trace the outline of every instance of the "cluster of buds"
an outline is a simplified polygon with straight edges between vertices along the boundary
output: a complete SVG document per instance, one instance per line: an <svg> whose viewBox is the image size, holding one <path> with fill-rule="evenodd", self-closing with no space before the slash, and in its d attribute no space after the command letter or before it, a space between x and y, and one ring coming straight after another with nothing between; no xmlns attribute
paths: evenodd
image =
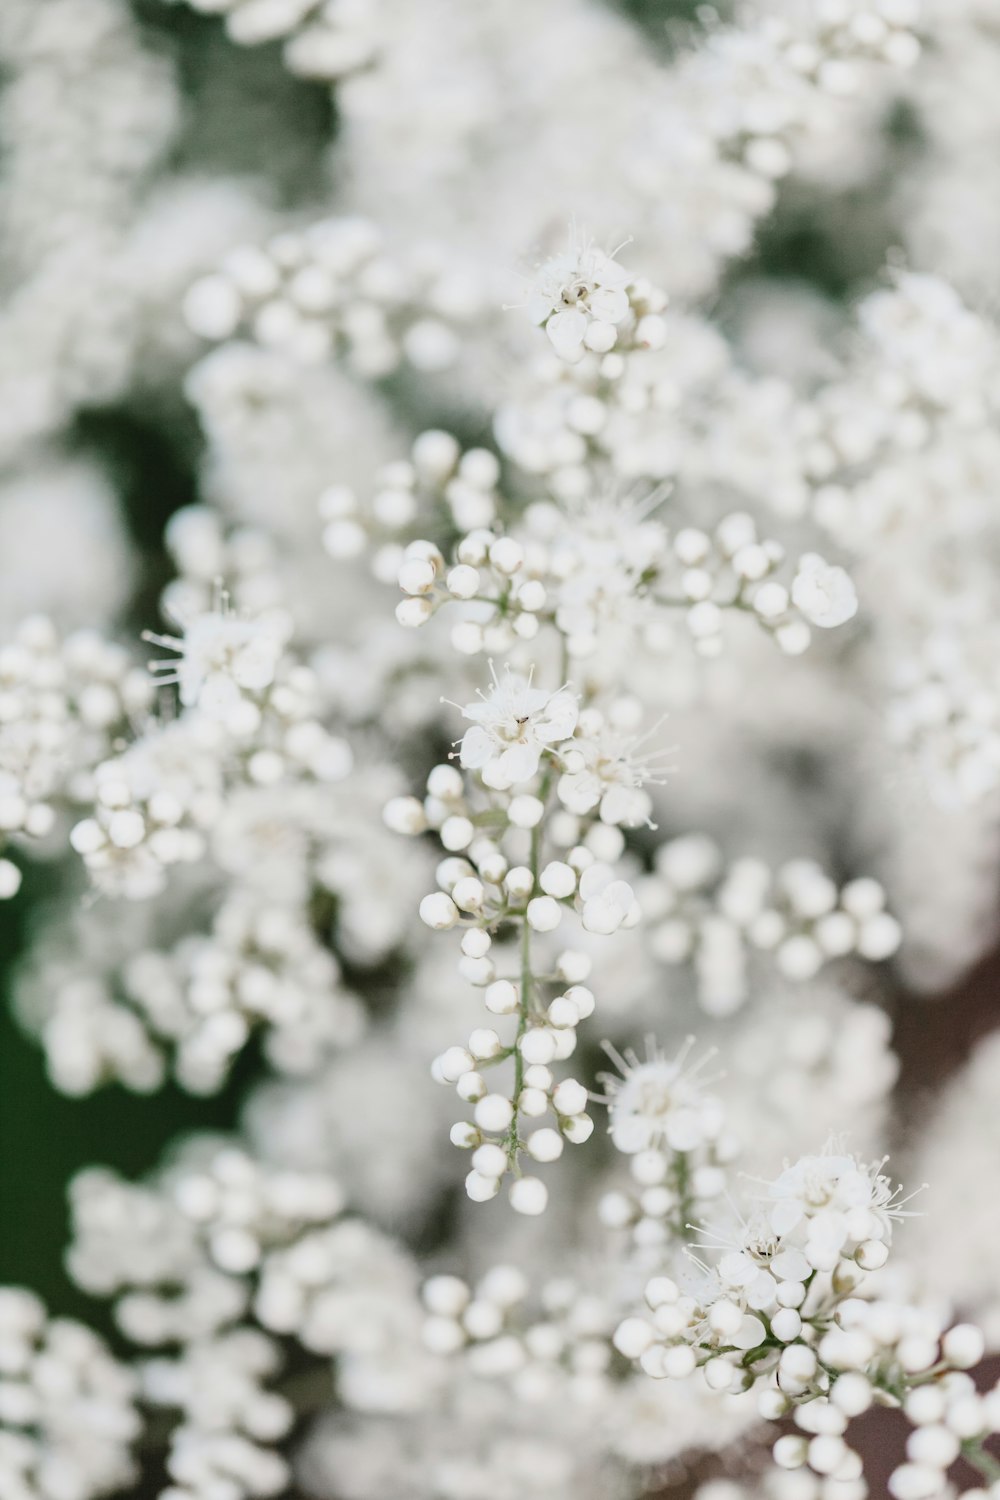
<svg viewBox="0 0 1000 1500"><path fill-rule="evenodd" d="M827 121L826 102L856 95L863 83L866 67L872 64L902 69L911 67L921 53L916 30L920 15L920 0L822 0L810 10L807 26L795 26L781 17L768 17L759 32L759 45L747 62L740 32L720 31L701 53L695 54L681 83L692 109L703 101L706 88L724 76L729 87L725 106L703 111L718 148L739 159L748 170L768 183L782 179L791 168L797 138Z"/></svg>
<svg viewBox="0 0 1000 1500"><path fill-rule="evenodd" d="M305 782L334 783L343 779L353 766L350 747L319 722L319 683L310 669L282 655L290 626L283 610L248 620L231 611L224 594L217 609L192 619L182 636L151 637L177 653L177 659L153 664L160 685L177 683L182 711L172 722L156 723L119 754L95 767L92 813L74 826L70 839L98 886L110 893L143 900L162 891L170 865L201 860L207 849L207 837L226 807L226 794L243 787L266 788Z"/></svg>
<svg viewBox="0 0 1000 1500"><path fill-rule="evenodd" d="M91 631L78 631L61 640L51 620L37 615L24 620L0 652L0 844L43 839L54 829L59 809L85 804L93 795L93 768L105 758L134 715L144 712L152 696L149 681L123 648L106 642ZM21 885L21 872L11 859L0 859L0 900L14 896Z"/></svg>
<svg viewBox="0 0 1000 1500"><path fill-rule="evenodd" d="M819 1476L846 1482L851 1497L866 1495L860 1454L851 1447L846 1437L851 1420L875 1406L901 1407L912 1428L906 1440L906 1457L887 1480L893 1500L939 1500L952 1493L947 1472L961 1458L983 1477L984 1489L966 1490L966 1495L985 1496L996 1475L996 1462L983 1444L1000 1430L1000 1385L982 1395L967 1372L982 1359L986 1342L976 1326L962 1323L949 1328L941 1308L877 1299L845 1298L828 1328L813 1343L788 1345L759 1399L762 1414L777 1419L790 1413L799 1431L779 1438L774 1447L774 1460L783 1469L807 1468Z"/></svg>
<svg viewBox="0 0 1000 1500"><path fill-rule="evenodd" d="M322 362L337 353L360 375L371 380L389 376L404 361L424 373L451 367L459 354L458 332L480 312L480 296L468 278L451 269L437 250L416 251L404 259L388 254L376 225L359 218L333 218L275 236L264 247L242 246L227 253L218 270L194 283L185 300L185 313L192 331L215 342L246 334L263 346L308 363Z"/></svg>
<svg viewBox="0 0 1000 1500"><path fill-rule="evenodd" d="M749 614L772 635L781 652L791 656L801 655L811 643L811 627L834 628L853 618L859 605L853 583L843 568L828 564L819 554L805 553L798 560L792 581L785 583L775 576L786 560L785 548L776 540L759 538L753 517L744 512L734 512L722 519L711 533L690 526L677 532L672 539L673 567L662 569L662 583L650 590L653 600L684 608L687 627L699 655L716 656L722 651L724 612L735 609ZM672 588L668 596L657 590L663 585Z"/></svg>
<svg viewBox="0 0 1000 1500"><path fill-rule="evenodd" d="M500 535L482 526L460 538L450 567L434 543L416 539L403 551L396 578L406 597L397 608L397 621L413 629L427 622L445 602L462 606L450 640L460 654L509 651L518 641L534 639L543 623L557 628L572 659L593 655L607 627L622 626L656 645L655 623L663 611L680 610L695 650L702 656L717 656L723 649L725 616L735 610L753 618L788 656L801 654L810 644L812 627L835 628L849 621L857 611L857 595L848 573L814 553L803 553L787 583L776 577L787 557L779 542L759 539L753 519L741 511L726 516L711 534L689 526L672 536L639 505L590 502L568 517L549 504L532 505L526 515L523 534Z"/></svg>
<svg viewBox="0 0 1000 1500"><path fill-rule="evenodd" d="M544 783L554 770L548 745L575 730L577 703L569 693L546 694L509 674L495 681L493 696L465 711L476 723L462 741L461 762L476 761L480 775L465 777L457 767L439 764L429 774L425 798L397 797L384 810L388 825L411 836L433 829L447 854L436 870L437 888L420 902L420 919L434 931L461 930L460 975L482 992L485 1009L504 1025L474 1029L464 1045L451 1046L435 1060L432 1074L472 1107L472 1121L459 1121L452 1130L453 1143L474 1153L465 1188L480 1202L495 1196L505 1175L514 1174L509 1198L518 1211L531 1214L544 1210L548 1191L539 1177L519 1175L522 1150L534 1162L554 1161L567 1141L580 1144L592 1134L587 1088L573 1078L556 1079L551 1064L567 1060L576 1050L578 1026L594 1012L594 994L584 985L591 968L589 956L571 947L552 955L542 973L532 963L531 937L552 934L572 911L586 932L606 936L638 922L639 910L632 888L584 842L571 845L564 858L542 859L542 840L550 836ZM588 833L599 845L611 834L619 853L620 832L596 821ZM489 1088L484 1073L502 1065L506 1084ZM581 823L575 815L556 813L550 823L564 819L577 834ZM544 782L534 790L517 790L540 776ZM506 940L512 930L521 936L517 947Z"/></svg>
<svg viewBox="0 0 1000 1500"><path fill-rule="evenodd" d="M563 1394L582 1403L596 1404L608 1395L608 1375L614 1358L610 1338L614 1325L614 1309L602 1296L586 1290L568 1276L544 1283L538 1290L539 1314L532 1318L526 1306L531 1288L527 1278L513 1266L494 1266L473 1287L455 1275L436 1275L425 1283L421 1293L427 1313L422 1332L426 1346L436 1354L452 1356L461 1353L474 1376L508 1381L514 1398L535 1403Z"/></svg>
<svg viewBox="0 0 1000 1500"><path fill-rule="evenodd" d="M343 483L330 486L319 496L319 514L324 523L323 546L335 561L350 561L370 551L373 576L385 583L398 582L410 598L423 598L437 579L437 551L425 555L418 543L416 552L408 553L404 539L417 522L436 521L466 532L492 525L498 509L499 460L488 448L462 450L456 438L444 431L435 429L422 432L412 445L409 457L387 465L375 473L372 494L364 499ZM425 565L431 561L435 574L429 580ZM457 598L464 598L459 575ZM423 623L407 620L404 609L402 623Z"/></svg>
<svg viewBox="0 0 1000 1500"><path fill-rule="evenodd" d="M687 836L663 844L656 854L655 873L639 885L638 892L653 954L664 964L693 964L701 1004L710 1014L727 1015L744 1003L749 992L747 968L750 952L770 954L784 978L802 982L813 978L825 963L854 954L872 962L885 961L897 951L901 937L899 923L885 910L885 893L878 881L862 876L840 887L813 861L800 858L773 870L762 861L747 857L726 865L718 848L708 837Z"/></svg>
<svg viewBox="0 0 1000 1500"><path fill-rule="evenodd" d="M727 1126L725 1112L719 1099L707 1091L701 1073L714 1054L708 1053L692 1065L686 1065L694 1040L689 1037L675 1057L669 1059L650 1043L645 1060L629 1051L623 1058L607 1042L604 1047L617 1065L618 1073L603 1075L612 1144L628 1158L630 1183L604 1193L597 1208L602 1225L611 1230L627 1229L638 1264L648 1264L685 1245L692 1221L701 1220L729 1189L728 1171L741 1150L739 1142Z"/></svg>
<svg viewBox="0 0 1000 1500"><path fill-rule="evenodd" d="M703 1364L709 1386L722 1390L744 1388L776 1370L781 1389L781 1366L814 1359L812 1346L824 1335L842 1302L859 1287L867 1272L882 1268L888 1258L893 1220L905 1215L898 1193L879 1169L830 1150L822 1155L802 1158L767 1185L763 1208L723 1229L702 1228L703 1240L694 1247L713 1253L714 1263L695 1261L702 1275L689 1292L668 1277L656 1276L645 1290L651 1316L629 1318L616 1333L617 1346L655 1376L679 1376Z"/></svg>

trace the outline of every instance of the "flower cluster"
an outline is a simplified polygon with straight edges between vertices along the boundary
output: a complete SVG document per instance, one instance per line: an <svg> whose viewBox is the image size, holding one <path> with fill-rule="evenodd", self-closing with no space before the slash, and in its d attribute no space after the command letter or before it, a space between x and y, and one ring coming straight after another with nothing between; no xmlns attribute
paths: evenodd
<svg viewBox="0 0 1000 1500"><path fill-rule="evenodd" d="M773 540L759 541L752 517L739 511L724 518L710 535L694 527L682 527L671 539L663 525L648 518L648 507L607 499L585 502L567 514L544 502L529 508L524 532L498 536L482 527L468 533L456 546L454 564L448 568L437 546L425 540L412 541L403 551L397 579L406 597L396 609L399 623L413 628L425 624L444 602L472 603L450 636L453 646L463 654L510 649L520 639L533 639L543 624L552 625L565 639L567 653L575 658L592 656L617 628L626 627L646 645L663 650L665 642L656 640L662 614L679 609L696 651L703 656L717 656L723 648L724 615L729 611L745 612L770 633L784 654L799 655L810 645L811 626L827 629L845 624L857 613L857 595L848 573L815 553L803 553L787 586L773 576L786 559L783 547Z"/></svg>
<svg viewBox="0 0 1000 1500"><path fill-rule="evenodd" d="M141 1430L134 1374L113 1358L103 1341L84 1325L67 1319L50 1319L38 1297L23 1289L5 1288L0 1293L0 1483L8 1500L55 1500L70 1493L86 1500L117 1493L136 1478L136 1466L130 1448Z"/></svg>
<svg viewBox="0 0 1000 1500"><path fill-rule="evenodd" d="M336 782L346 776L351 764L350 749L317 721L317 688L312 672L282 658L289 625L284 613L248 621L230 613L224 602L219 610L194 617L181 637L153 637L178 652L178 661L165 663L159 680L178 683L183 714L165 726L155 723L116 758L103 761L94 770L95 804L92 816L75 824L70 840L103 890L142 900L162 889L170 865L200 860L206 852L208 832L223 818L225 795L241 787L269 790L284 784Z"/></svg>
<svg viewBox="0 0 1000 1500"><path fill-rule="evenodd" d="M814 860L791 860L774 871L759 859L743 857L726 864L719 846L701 835L690 835L666 842L656 851L654 872L640 883L637 894L647 926L650 949L661 964L693 966L700 1003L709 1014L728 1015L745 1003L750 991L749 963L753 953L769 954L783 977L800 983L812 979L826 963L853 955L878 963L894 956L901 939L899 924L886 910L886 894L877 881L862 876L839 888Z"/></svg>
<svg viewBox="0 0 1000 1500"><path fill-rule="evenodd" d="M0 882L13 1017L39 1046L69 1126L52 1161L33 1157L33 1129L2 1143L31 1199L6 1216L1 1254L18 1283L37 1257L42 1293L0 1288L0 1498L96 1500L136 1487L167 1500L628 1500L655 1493L667 1500L984 1500L1000 1490L997 1233L994 1016L986 959L996 939L998 894L1000 339L994 308L1000 229L998 0L766 0L733 9L599 0L141 0L6 0L0 7ZM56 1160L71 1162L65 1288L35 1203ZM151 1162L126 1089L197 1127ZM103 1299L109 1344L61 1314L76 1296ZM932 1183L923 1216L885 1171L887 1141L905 1179ZM127 1121L91 1166L88 1121ZM3 1080L23 1055L7 1036Z"/></svg>
<svg viewBox="0 0 1000 1500"><path fill-rule="evenodd" d="M406 536L418 522L436 514L464 532L491 526L498 510L497 484L500 470L496 456L485 447L462 451L456 439L445 431L431 430L421 433L412 445L409 458L389 464L375 475L371 496L361 498L349 486L333 485L324 490L319 499L319 512L324 524L322 543L333 560L349 562L372 547L372 569L377 578L385 582L396 582L404 561ZM418 552L409 559L418 562L425 560Z"/></svg>
<svg viewBox="0 0 1000 1500"><path fill-rule="evenodd" d="M476 288L434 248L399 259L387 252L377 225L360 218L322 220L299 233L287 230L261 247L241 246L231 250L217 271L193 283L185 302L185 314L194 333L220 343L242 332L266 348L305 362L321 362L335 353L343 355L360 376L374 380L391 374L405 360L417 371L436 372L453 365L460 351L458 332L480 312Z"/></svg>
<svg viewBox="0 0 1000 1500"><path fill-rule="evenodd" d="M237 45L252 46L281 41L284 65L293 73L307 78L332 82L371 63L378 50L378 0L285 0L268 6L257 0L188 0L193 9L210 15L223 14L227 34Z"/></svg>
<svg viewBox="0 0 1000 1500"><path fill-rule="evenodd" d="M86 803L92 795L95 771L132 719L144 712L151 696L145 675L130 659L126 651L91 632L79 631L61 640L51 620L37 616L24 621L0 653L0 840L44 839L55 827L58 814ZM20 886L21 874L11 859L0 859L0 899L14 896Z"/></svg>
<svg viewBox="0 0 1000 1500"><path fill-rule="evenodd" d="M586 934L608 937L639 922L640 910L632 887L606 860L619 858L625 845L619 827L645 822L650 804L627 737L610 734L600 711L581 710L569 685L550 693L508 666L493 676L490 692L461 710L471 725L458 744L459 769L441 764L430 772L425 801L400 797L386 806L388 825L413 836L433 828L448 856L436 868L438 888L420 903L420 919L435 931L462 930L460 974L481 992L492 1016L513 1017L504 1036L491 1027L472 1031L466 1046L452 1046L434 1062L434 1075L473 1106L473 1122L455 1125L452 1141L473 1151L473 1168L465 1183L470 1197L492 1198L508 1169L517 1173L522 1149L536 1162L556 1160L566 1140L580 1144L592 1134L587 1088L572 1076L557 1082L550 1065L576 1051L578 1026L595 1010L594 994L584 985L591 963L586 950L570 948L554 953L543 968L532 955L533 942L557 931L571 911ZM510 1200L522 1213L541 1213L548 1199L542 1179L516 1176ZM512 1075L507 1084L489 1089L483 1071L503 1064ZM551 1113L556 1123L525 1131L521 1116L533 1122ZM552 811L552 790L566 811ZM512 930L520 933L516 946L506 940Z"/></svg>
<svg viewBox="0 0 1000 1500"><path fill-rule="evenodd" d="M134 1187L101 1169L87 1170L74 1183L71 1196L75 1234L69 1265L75 1280L93 1294L116 1297L115 1318L125 1335L142 1347L179 1346L179 1352L152 1358L141 1368L144 1400L177 1414L167 1466L182 1493L203 1497L223 1482L238 1496L276 1495L287 1485L288 1467L273 1448L293 1421L293 1407L277 1393L266 1388L281 1367L280 1348L270 1336L242 1322L250 1307L255 1276L263 1283L271 1257L317 1224L332 1220L343 1206L339 1187L327 1177L264 1168L237 1147L195 1140L154 1185Z"/></svg>

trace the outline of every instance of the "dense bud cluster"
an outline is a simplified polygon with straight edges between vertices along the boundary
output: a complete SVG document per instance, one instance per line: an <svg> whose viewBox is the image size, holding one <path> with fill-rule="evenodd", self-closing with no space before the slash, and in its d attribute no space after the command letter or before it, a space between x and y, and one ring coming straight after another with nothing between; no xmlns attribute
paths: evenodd
<svg viewBox="0 0 1000 1500"><path fill-rule="evenodd" d="M598 0L6 0L0 8L0 884L11 1001L66 1103L70 1247L45 1245L31 1112L0 1155L14 1282L38 1259L40 1292L0 1287L0 1500L280 1500L876 1500L997 1500L1000 1490L999 1307L995 1042L988 974L965 1004L952 993L997 937L1000 781L1000 341L994 307L1000 240L1000 0L763 0L728 8ZM130 1122L118 1092L161 1093L153 1120L197 1125L153 1157L129 1125L88 1165L87 1095ZM61 1264L108 1341L61 1313ZM925 1214L895 1182L929 1180Z"/></svg>

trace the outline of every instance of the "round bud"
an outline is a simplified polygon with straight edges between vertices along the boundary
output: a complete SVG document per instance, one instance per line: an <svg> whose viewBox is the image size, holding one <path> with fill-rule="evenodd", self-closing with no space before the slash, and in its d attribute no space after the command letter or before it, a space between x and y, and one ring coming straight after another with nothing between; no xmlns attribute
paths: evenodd
<svg viewBox="0 0 1000 1500"><path fill-rule="evenodd" d="M774 1336L783 1342L789 1342L798 1337L802 1327L802 1321L798 1312L791 1308L782 1308L772 1316L771 1325Z"/></svg>
<svg viewBox="0 0 1000 1500"><path fill-rule="evenodd" d="M486 1177L474 1170L467 1175L465 1182L465 1188L470 1199L477 1202L485 1202L497 1195L499 1188L499 1182L497 1178Z"/></svg>
<svg viewBox="0 0 1000 1500"><path fill-rule="evenodd" d="M503 1176L507 1166L507 1156L501 1147L492 1143L484 1143L475 1150L472 1159L474 1169L485 1177L499 1178Z"/></svg>
<svg viewBox="0 0 1000 1500"><path fill-rule="evenodd" d="M524 550L520 543L510 537L501 537L493 542L489 550L490 561L497 570L506 575L511 575L518 571L524 562Z"/></svg>
<svg viewBox="0 0 1000 1500"><path fill-rule="evenodd" d="M546 894L557 899L567 898L575 892L577 883L576 873L570 865L561 861L552 861L542 869L539 879L539 885Z"/></svg>
<svg viewBox="0 0 1000 1500"><path fill-rule="evenodd" d="M985 1349L985 1341L983 1333L974 1324L956 1324L946 1333L941 1341L942 1353L946 1361L956 1369L970 1369L982 1360Z"/></svg>
<svg viewBox="0 0 1000 1500"><path fill-rule="evenodd" d="M420 902L419 911L420 918L426 925L434 930L446 930L454 926L459 918L458 909L451 897L443 892L435 892L424 897Z"/></svg>
<svg viewBox="0 0 1000 1500"><path fill-rule="evenodd" d="M478 911L483 905L485 898L485 891L481 882L476 877L465 877L456 882L451 892L452 900L461 910L471 912Z"/></svg>
<svg viewBox="0 0 1000 1500"><path fill-rule="evenodd" d="M679 1295L679 1289L673 1280L664 1276L660 1276L650 1279L645 1288L645 1299L650 1308L654 1310L661 1306L670 1305L677 1302Z"/></svg>
<svg viewBox="0 0 1000 1500"><path fill-rule="evenodd" d="M508 871L504 880L504 885L511 899L517 902L525 900L529 897L534 886L534 877L530 869L525 866L514 866Z"/></svg>
<svg viewBox="0 0 1000 1500"><path fill-rule="evenodd" d="M540 1089L530 1086L523 1089L519 1101L519 1112L529 1118L538 1118L544 1115L548 1109L548 1099L546 1094Z"/></svg>
<svg viewBox="0 0 1000 1500"><path fill-rule="evenodd" d="M831 1400L835 1406L847 1416L852 1417L860 1415L872 1405L873 1393L871 1383L863 1373L855 1371L850 1371L837 1376L831 1391Z"/></svg>
<svg viewBox="0 0 1000 1500"><path fill-rule="evenodd" d="M414 836L423 832L428 827L424 807L417 798L410 796L400 796L389 800L383 810L383 821L391 831L410 836Z"/></svg>
<svg viewBox="0 0 1000 1500"><path fill-rule="evenodd" d="M469 1043L469 1049L475 1059L486 1060L496 1056L501 1049L501 1043L498 1034L492 1029L481 1028L473 1031L470 1036Z"/></svg>
<svg viewBox="0 0 1000 1500"><path fill-rule="evenodd" d="M469 1287L458 1277L442 1274L430 1278L423 1286L422 1293L424 1304L430 1312L443 1317L456 1317L463 1311L470 1298Z"/></svg>
<svg viewBox="0 0 1000 1500"><path fill-rule="evenodd" d="M433 587L435 579L435 569L428 560L415 558L406 558L401 565L398 578L400 588L408 595L424 595Z"/></svg>
<svg viewBox="0 0 1000 1500"><path fill-rule="evenodd" d="M654 1339L654 1331L644 1319L637 1317L628 1317L618 1326L613 1335L612 1342L617 1350L628 1359L638 1359L652 1343Z"/></svg>
<svg viewBox="0 0 1000 1500"><path fill-rule="evenodd" d="M461 815L452 815L445 819L440 830L440 837L442 845L451 852L456 852L467 849L472 842L475 835L475 829L470 819Z"/></svg>
<svg viewBox="0 0 1000 1500"><path fill-rule="evenodd" d="M795 1469L800 1467L805 1463L808 1451L808 1444L806 1439L794 1434L786 1434L777 1440L772 1451L775 1463L782 1469Z"/></svg>
<svg viewBox="0 0 1000 1500"><path fill-rule="evenodd" d="M484 1002L487 1009L493 1014L502 1015L515 1013L519 1007L519 1001L518 992L514 984L507 980L499 980L488 986L484 994Z"/></svg>
<svg viewBox="0 0 1000 1500"><path fill-rule="evenodd" d="M536 1160L540 1162L550 1162L558 1159L564 1148L564 1141L559 1132L549 1127L543 1127L531 1133L527 1141L527 1152Z"/></svg>
<svg viewBox="0 0 1000 1500"><path fill-rule="evenodd" d="M556 1046L555 1039L551 1031L546 1028L532 1027L525 1031L518 1042L519 1049L526 1063L546 1065L555 1058Z"/></svg>
<svg viewBox="0 0 1000 1500"><path fill-rule="evenodd" d="M500 1133L507 1130L513 1118L513 1106L510 1100L499 1094L487 1094L476 1104L474 1114L475 1122L481 1129L490 1133Z"/></svg>
<svg viewBox="0 0 1000 1500"><path fill-rule="evenodd" d="M466 1049L459 1046L453 1046L445 1051L438 1060L439 1072L441 1077L445 1082L454 1083L465 1073L472 1069L474 1060L470 1052Z"/></svg>
<svg viewBox="0 0 1000 1500"><path fill-rule="evenodd" d="M476 928L464 933L461 944L462 953L471 958L482 958L488 953L492 945L492 941L489 935L485 930Z"/></svg>
<svg viewBox="0 0 1000 1500"><path fill-rule="evenodd" d="M522 609L531 612L537 612L544 607L546 600L546 592L544 586L540 581L532 579L524 582L517 591L517 601Z"/></svg>
<svg viewBox="0 0 1000 1500"><path fill-rule="evenodd" d="M730 1390L736 1377L736 1372L732 1365L724 1358L714 1358L707 1361L703 1368L704 1377L707 1384L711 1390L722 1392Z"/></svg>
<svg viewBox="0 0 1000 1500"><path fill-rule="evenodd" d="M511 1206L516 1212L530 1216L535 1216L544 1212L548 1199L548 1190L540 1178L527 1176L514 1181L509 1192L509 1199Z"/></svg>
<svg viewBox="0 0 1000 1500"><path fill-rule="evenodd" d="M693 1349L687 1345L678 1345L667 1348L664 1352L663 1363L664 1374L669 1378L678 1379L685 1379L693 1372L696 1366L696 1357Z"/></svg>
<svg viewBox="0 0 1000 1500"><path fill-rule="evenodd" d="M457 598L465 600L474 597L478 592L480 584L480 576L477 569L467 564L458 564L449 571L446 577L446 585L450 593Z"/></svg>
<svg viewBox="0 0 1000 1500"><path fill-rule="evenodd" d="M562 911L558 903L551 897L546 895L532 899L528 903L526 911L526 920L532 929L541 932L549 932L555 930L560 924L562 917Z"/></svg>
<svg viewBox="0 0 1000 1500"><path fill-rule="evenodd" d="M524 794L513 797L507 809L508 819L514 826L525 829L532 829L540 822L544 814L544 806L540 799L529 794Z"/></svg>
<svg viewBox="0 0 1000 1500"><path fill-rule="evenodd" d="M442 763L432 768L427 779L427 791L432 797L446 801L452 801L461 797L464 789L461 773L454 766Z"/></svg>
<svg viewBox="0 0 1000 1500"><path fill-rule="evenodd" d="M557 1085L553 1093L553 1106L559 1115L569 1117L582 1115L586 1109L588 1101L588 1094L586 1089L579 1081L569 1078Z"/></svg>
<svg viewBox="0 0 1000 1500"><path fill-rule="evenodd" d="M395 615L397 622L405 628L418 628L427 622L433 613L433 606L428 598L419 596L404 599L396 606Z"/></svg>
<svg viewBox="0 0 1000 1500"><path fill-rule="evenodd" d="M576 1026L579 1020L579 1013L571 1000L564 996L557 998L550 1003L547 1009L547 1017L551 1025L557 1028L572 1028Z"/></svg>
<svg viewBox="0 0 1000 1500"><path fill-rule="evenodd" d="M871 1271L881 1269L887 1262L889 1255L888 1247L882 1242L869 1240L861 1244L856 1251L854 1258L859 1266L864 1270Z"/></svg>

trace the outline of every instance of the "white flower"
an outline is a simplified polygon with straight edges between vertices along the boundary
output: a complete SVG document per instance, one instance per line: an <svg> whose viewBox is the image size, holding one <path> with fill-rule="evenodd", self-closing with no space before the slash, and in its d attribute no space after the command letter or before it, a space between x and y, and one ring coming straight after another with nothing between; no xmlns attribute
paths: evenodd
<svg viewBox="0 0 1000 1500"><path fill-rule="evenodd" d="M557 354L569 363L580 359L586 346L602 352L612 348L617 338L617 327L629 314L629 301L626 289L632 278L628 272L610 256L588 243L582 244L572 239L567 251L551 258L539 268L528 304L529 317L539 326L543 326Z"/></svg>
<svg viewBox="0 0 1000 1500"><path fill-rule="evenodd" d="M507 789L536 775L543 751L572 735L577 722L578 708L576 697L563 688L553 693L532 687L530 678L506 668L502 676L498 676L491 664L493 687L488 695L480 694L482 702L464 706L461 712L474 723L461 740L460 763L464 768L480 771L486 784L496 789Z"/></svg>
<svg viewBox="0 0 1000 1500"><path fill-rule="evenodd" d="M890 1243L893 1220L908 1216L888 1178L880 1171L884 1161L865 1165L853 1156L830 1150L820 1155L805 1156L789 1166L768 1187L769 1221L776 1234L783 1236L802 1229L809 1244L826 1246L838 1252L846 1243L874 1240Z"/></svg>
<svg viewBox="0 0 1000 1500"><path fill-rule="evenodd" d="M577 735L562 751L567 770L560 778L557 789L560 801L573 813L583 817L598 807L601 821L607 824L634 827L649 823L653 803L644 788L646 783L661 783L663 779L654 764L658 756L670 752L657 752L645 759L636 754L644 738L622 733L606 723L603 717L592 710L582 716Z"/></svg>
<svg viewBox="0 0 1000 1500"><path fill-rule="evenodd" d="M843 568L829 564L818 554L806 553L799 560L798 571L792 585L792 601L810 623L822 628L833 628L851 619L857 613L858 603L854 582Z"/></svg>
<svg viewBox="0 0 1000 1500"><path fill-rule="evenodd" d="M641 1061L631 1049L621 1056L608 1042L603 1047L623 1075L600 1074L607 1089L610 1134L616 1149L630 1155L662 1145L679 1152L689 1152L718 1136L724 1119L718 1102L705 1092L697 1076L714 1054L710 1052L692 1067L684 1068L694 1040L690 1037L673 1059L668 1059L648 1042L646 1061Z"/></svg>
<svg viewBox="0 0 1000 1500"><path fill-rule="evenodd" d="M178 660L151 662L159 684L178 683L181 702L185 707L199 707L214 717L224 717L246 692L259 693L273 683L284 647L291 633L291 623L284 611L274 610L251 620L232 613L224 595L218 609L195 616L184 629L183 637L146 633L145 639L178 653Z"/></svg>
<svg viewBox="0 0 1000 1500"><path fill-rule="evenodd" d="M803 1283L813 1269L805 1255L796 1248L785 1248L763 1214L756 1212L747 1220L741 1218L735 1236L703 1225L705 1240L695 1247L715 1252L723 1251L715 1270L721 1289L741 1304L758 1311L770 1311L775 1307L779 1282Z"/></svg>
<svg viewBox="0 0 1000 1500"><path fill-rule="evenodd" d="M584 870L579 883L579 892L582 905L581 918L582 924L587 931L603 935L611 935L624 925L633 926L639 921L640 913L632 888L627 882L615 878L613 870L607 865L596 863Z"/></svg>

